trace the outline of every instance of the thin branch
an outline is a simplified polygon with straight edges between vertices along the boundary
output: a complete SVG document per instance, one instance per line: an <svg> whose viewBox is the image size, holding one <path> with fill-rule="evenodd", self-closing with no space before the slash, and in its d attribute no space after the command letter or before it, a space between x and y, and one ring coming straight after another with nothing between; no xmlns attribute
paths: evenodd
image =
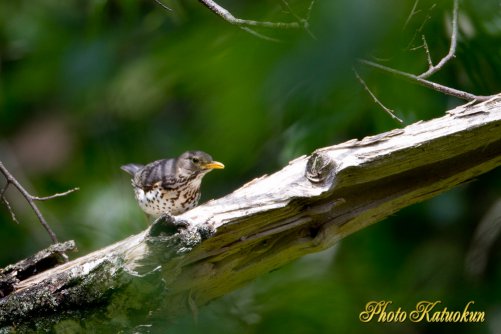
<svg viewBox="0 0 501 334"><path fill-rule="evenodd" d="M9 202L5 196L5 193L10 183L8 180L7 182L2 190L0 194L0 198L2 201L6 206L11 215L12 220L17 224L19 224L19 222Z"/></svg>
<svg viewBox="0 0 501 334"><path fill-rule="evenodd" d="M380 102L378 98L374 95L365 82L360 76L358 72L353 68L354 73L357 78L364 88L369 94L373 99L375 103L379 105L383 110L391 116L391 118L395 120L401 124L404 122L394 114L394 111L388 108L383 104Z"/></svg>
<svg viewBox="0 0 501 334"><path fill-rule="evenodd" d="M163 3L159 0L153 0L164 9L170 11L172 11L172 9L168 7Z"/></svg>
<svg viewBox="0 0 501 334"><path fill-rule="evenodd" d="M289 10L289 13L297 19L297 22L280 22L260 21L241 19L236 17L232 14L229 11L212 0L198 0L211 11L229 23L239 27L243 30L259 38L275 42L279 42L279 40L273 38L257 32L249 27L261 27L275 29L294 29L303 28L312 38L316 38L309 29L309 20L312 8L315 0L311 0L307 13L307 16L304 20L293 12L287 2L283 0ZM160 0L153 0L164 9L171 11L173 10L168 7Z"/></svg>
<svg viewBox="0 0 501 334"><path fill-rule="evenodd" d="M301 27L298 22L280 22L258 21L241 19L234 16L226 9L215 2L211 0L198 0L214 13L222 18L229 23L235 25L239 26L256 27L260 27L280 29L296 29Z"/></svg>
<svg viewBox="0 0 501 334"><path fill-rule="evenodd" d="M308 34L314 39L316 39L316 37L311 31L309 28L309 19L311 15L312 8L315 1L313 0L311 2L309 6L307 11L306 18L302 18L294 12L288 1L284 0L282 0L283 5L286 7L288 13L296 18L297 22L301 24Z"/></svg>
<svg viewBox="0 0 501 334"><path fill-rule="evenodd" d="M451 41L449 51L435 66L429 61L429 67L427 71L418 76L423 79L430 77L433 74L442 69L445 64L453 58L455 57L455 55L457 44L458 22L459 0L454 0L454 4L452 22L452 28ZM424 49L427 50L428 58L431 59L427 47Z"/></svg>
<svg viewBox="0 0 501 334"><path fill-rule="evenodd" d="M430 68L433 67L433 63L431 57L431 53L430 53L428 45L426 40L425 35L422 35L423 47L425 50L425 51L427 58L428 63Z"/></svg>
<svg viewBox="0 0 501 334"><path fill-rule="evenodd" d="M281 42L280 40L260 33L248 27L242 26L240 26L240 30L241 29L261 39L272 42L277 42L277 43Z"/></svg>
<svg viewBox="0 0 501 334"><path fill-rule="evenodd" d="M419 34L423 31L425 26L427 23L431 18L431 11L433 11L436 6L436 4L432 4L429 9L428 9L425 17L419 27L415 32L412 38L408 44L407 45L405 49L411 49L411 45L413 45L418 35ZM413 14L415 14L420 11L417 11ZM405 29L405 24L404 27L403 29Z"/></svg>
<svg viewBox="0 0 501 334"><path fill-rule="evenodd" d="M419 11L420 10L416 10L419 2L419 0L416 0L410 13L407 18L405 23L404 24L404 28L402 29L405 29L414 15L416 15Z"/></svg>
<svg viewBox="0 0 501 334"><path fill-rule="evenodd" d="M294 29L303 28L312 38L316 38L309 29L309 24L307 19L302 19L290 11L291 15L295 16L299 20L296 22L278 22L260 21L241 19L234 16L229 11L212 0L198 0L201 3L214 13L222 18L229 23L239 27L243 30L259 38L275 42L279 42L279 40L273 38L257 32L250 27L261 27L275 29ZM310 15L314 0L312 0L308 9L308 20ZM284 1L288 5L288 4Z"/></svg>
<svg viewBox="0 0 501 334"><path fill-rule="evenodd" d="M471 244L466 256L465 263L465 268L466 272L475 277L481 276L485 271L488 262L489 254L493 247L501 232L501 199L498 199L491 207L479 223L474 232Z"/></svg>
<svg viewBox="0 0 501 334"><path fill-rule="evenodd" d="M430 88L436 91L468 101L485 101L496 95L483 96L481 95L476 95L427 80L425 79L440 70L447 62L455 56L455 54L457 43L458 19L458 0L454 0L451 42L449 51L447 55L441 59L437 65L432 64L430 53L426 40L423 35L423 46L427 55L429 67L427 71L419 75L415 75L410 73L405 72L370 61L363 59L359 61L363 64L376 68L380 70L406 78L425 87Z"/></svg>
<svg viewBox="0 0 501 334"><path fill-rule="evenodd" d="M281 0L282 4L284 5L287 10L287 14L288 13L296 18L297 21L302 21L302 18L293 11L288 1L286 0Z"/></svg>
<svg viewBox="0 0 501 334"><path fill-rule="evenodd" d="M4 176L6 178L7 182L6 186L2 189L1 196L0 196L5 204L6 204L13 218L16 223L15 215L10 205L5 198L5 193L7 189L8 185L12 184L22 195L24 197L35 213L40 222L47 232L54 244L58 242L57 238L55 234L52 230L35 203L35 201L39 200L41 201L59 197L64 196L78 190L78 188L71 189L63 193L57 193L53 195L44 197L37 197L32 195L27 192L24 188L17 180L5 167L0 160L0 171Z"/></svg>
<svg viewBox="0 0 501 334"><path fill-rule="evenodd" d="M305 16L306 23L310 22L310 19L313 7L316 0L311 0L310 5L308 7L306 17Z"/></svg>
<svg viewBox="0 0 501 334"><path fill-rule="evenodd" d="M65 196L69 194L79 190L78 186L77 188L76 186L75 188L68 190L62 193L58 193L48 196L43 197L31 196L33 200L43 201L52 199Z"/></svg>
<svg viewBox="0 0 501 334"><path fill-rule="evenodd" d="M449 87L427 80L415 75L405 72L394 69L380 64L372 62L367 60L362 59L358 62L376 68L380 70L406 78L425 87L430 88L436 91L468 101L476 100L477 102L486 101L496 95L485 96L481 95L476 95L466 92Z"/></svg>

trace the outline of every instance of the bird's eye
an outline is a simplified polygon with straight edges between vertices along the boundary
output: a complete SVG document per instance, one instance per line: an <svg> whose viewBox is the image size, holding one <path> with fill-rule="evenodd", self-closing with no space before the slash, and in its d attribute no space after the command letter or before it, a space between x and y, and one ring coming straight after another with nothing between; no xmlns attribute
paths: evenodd
<svg viewBox="0 0 501 334"><path fill-rule="evenodd" d="M199 158L195 157L192 157L191 159L194 164L198 164L200 162Z"/></svg>

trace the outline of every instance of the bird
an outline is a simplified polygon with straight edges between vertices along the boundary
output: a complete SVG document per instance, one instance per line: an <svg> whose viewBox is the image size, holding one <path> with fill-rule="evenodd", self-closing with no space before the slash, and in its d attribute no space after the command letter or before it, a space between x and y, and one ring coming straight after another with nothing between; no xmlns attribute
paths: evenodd
<svg viewBox="0 0 501 334"><path fill-rule="evenodd" d="M206 174L214 169L222 169L225 167L223 163L213 160L210 155L202 151L187 151L176 158L164 159L158 160L145 165L132 163L121 166L121 169L128 173L132 176L131 182L133 187L136 199L140 207L147 215L156 219L166 214L174 216L179 215L197 206L201 195L200 188L202 179Z"/></svg>

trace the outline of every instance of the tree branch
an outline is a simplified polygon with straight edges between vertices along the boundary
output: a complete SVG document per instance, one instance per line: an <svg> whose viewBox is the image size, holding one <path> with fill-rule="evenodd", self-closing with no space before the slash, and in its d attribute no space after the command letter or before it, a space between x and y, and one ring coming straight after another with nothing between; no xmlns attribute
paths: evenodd
<svg viewBox="0 0 501 334"><path fill-rule="evenodd" d="M456 50L457 44L458 22L459 0L454 0L453 14L452 21L452 30L450 47L448 53L435 65L432 64L430 54L427 45L426 41L423 35L423 38L425 49L429 63L429 67L427 71L418 76L422 79L427 78L438 71L450 60L454 58Z"/></svg>
<svg viewBox="0 0 501 334"><path fill-rule="evenodd" d="M494 97L495 95L484 96L480 95L476 95L427 80L425 79L427 78L441 69L448 61L454 57L457 45L458 19L459 5L458 0L454 0L451 42L448 54L441 59L437 65L433 65L431 58L429 49L424 36L422 37L423 41L423 45L426 54L429 67L427 71L419 75L415 75L410 73L397 70L396 69L363 59L358 60L363 64L376 68L385 72L397 75L408 79L413 82L447 95L453 96L468 101L485 101ZM414 15L417 5L417 1L416 1L410 15Z"/></svg>
<svg viewBox="0 0 501 334"><path fill-rule="evenodd" d="M29 328L49 332L61 322L75 330L85 325L86 332L117 332L125 329L135 331L150 326L157 319L168 319L193 310L263 274L275 269L301 256L328 248L348 235L379 221L405 207L437 195L501 165L501 95L482 103L465 105L449 111L443 117L428 121L421 121L404 128L316 150L311 156L299 157L274 174L251 181L227 196L204 204L176 218L168 217L157 221L147 230L110 246L29 278L14 285L13 292L0 300L0 324L4 330ZM187 229L175 230L179 219L188 223Z"/></svg>
<svg viewBox="0 0 501 334"><path fill-rule="evenodd" d="M403 121L401 119L394 114L394 111L388 108L381 102L379 100L369 88L365 82L361 77L357 71L353 68L354 73L356 77L362 85L372 98L376 104L380 106L386 113L390 115L390 117L402 125Z"/></svg>
<svg viewBox="0 0 501 334"><path fill-rule="evenodd" d="M4 203L11 215L12 220L17 224L19 224L19 222L11 206L9 201L7 200L5 196L5 191L6 193L8 186L11 184L8 182L7 181L4 187L3 187L1 192L0 193L0 200ZM1 161L0 163L1 165Z"/></svg>
<svg viewBox="0 0 501 334"><path fill-rule="evenodd" d="M159 0L154 0L156 3L164 9L168 11L172 11L172 9L164 4L164 3Z"/></svg>
<svg viewBox="0 0 501 334"><path fill-rule="evenodd" d="M199 0L200 4L201 3L214 13L222 18L229 23L235 25L239 26L254 27L259 27L279 29L296 29L301 27L299 22L278 22L258 21L241 19L234 16L227 10L223 7L218 4L214 1L210 0Z"/></svg>
<svg viewBox="0 0 501 334"><path fill-rule="evenodd" d="M40 197L34 196L28 193L24 188L10 172L6 168L0 160L0 171L4 176L7 182L0 194L0 198L4 203L7 207L11 214L13 220L17 223L19 223L14 213L10 204L5 197L5 193L9 185L12 184L21 194L24 197L35 213L40 222L45 229L49 235L53 243L57 243L58 242L56 234L52 230L35 203L35 201L43 201L59 197L65 196L75 191L79 190L79 188L74 188L67 191L63 193L57 193L53 195L44 197Z"/></svg>
<svg viewBox="0 0 501 334"><path fill-rule="evenodd" d="M292 16L296 18L297 22L280 22L260 21L241 19L236 17L229 11L217 3L213 0L199 0L204 6L227 22L231 24L239 27L243 30L259 38L274 42L278 42L279 40L260 33L252 29L251 27L260 27L274 29L295 29L302 28L314 38L313 34L309 29L309 20L312 8L315 0L311 0L310 4L308 8L307 15L304 19L295 14L292 10L287 1L283 0L282 1ZM168 7L160 0L153 0L165 10L172 11L172 9Z"/></svg>
<svg viewBox="0 0 501 334"><path fill-rule="evenodd" d="M69 251L76 251L76 246L73 240L62 243L56 243L43 250L38 252L34 255L15 264L7 266L6 268L0 269L0 298L9 294L14 290L14 286L26 278L42 272L63 263L67 261L67 257L65 253Z"/></svg>
<svg viewBox="0 0 501 334"><path fill-rule="evenodd" d="M425 87L430 88L436 91L468 101L486 101L496 96L497 95L482 96L484 95L476 95L466 92L442 85L419 77L413 74L397 70L377 63L362 59L358 61L361 63L389 73L409 79L413 82Z"/></svg>

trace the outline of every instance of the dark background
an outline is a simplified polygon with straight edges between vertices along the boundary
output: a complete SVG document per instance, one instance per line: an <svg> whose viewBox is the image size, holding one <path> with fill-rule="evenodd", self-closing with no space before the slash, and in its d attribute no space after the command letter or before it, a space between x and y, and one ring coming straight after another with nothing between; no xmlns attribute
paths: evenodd
<svg viewBox="0 0 501 334"><path fill-rule="evenodd" d="M448 51L452 1L342 0L316 2L311 13L311 30L315 38L303 31L258 30L282 41L277 43L262 40L221 20L195 0L164 0L174 11L166 12L152 1L131 0L113 1L20 1L0 1L0 159L31 193L42 196L80 186L78 193L38 204L60 240L75 239L82 255L145 229L147 221L134 201L128 176L118 168L128 162L146 163L164 157L173 157L189 149L203 149L228 167L204 178L203 200L223 196L255 177L278 170L291 159L320 147L387 131L399 126L374 103L352 73L355 65L375 94L407 123L438 117L463 102L356 63L359 58L374 60L418 75L428 67L420 36L424 33L435 63ZM200 309L198 325L190 315L170 325L170 332L239 333L501 333L500 241L496 233L496 218L486 225L495 244L474 241L479 224L491 212L500 221L501 172L499 168L422 204L417 204L351 236L332 249L306 257L254 281L247 286ZM431 79L478 95L501 92L501 8L498 0L460 2L460 31L456 58ZM487 322L480 324L401 324L361 323L357 316L371 300L392 300L391 309L412 310L420 300L441 300L447 308L462 310L469 300L475 300L472 310L486 311ZM51 241L31 211L13 188L7 194L21 224L15 225L5 207L0 205L0 266L17 261L47 246ZM292 21L280 1L227 0L219 2L239 17L277 21ZM302 0L289 1L297 15L305 15L309 2ZM416 14L408 18L415 3Z"/></svg>

